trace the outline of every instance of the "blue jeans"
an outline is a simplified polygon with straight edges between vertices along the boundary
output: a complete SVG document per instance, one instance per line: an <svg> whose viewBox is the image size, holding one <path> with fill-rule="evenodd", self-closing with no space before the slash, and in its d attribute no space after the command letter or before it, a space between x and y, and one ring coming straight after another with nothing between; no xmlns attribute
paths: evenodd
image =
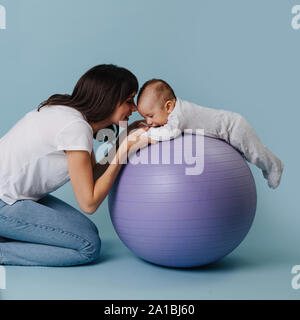
<svg viewBox="0 0 300 320"><path fill-rule="evenodd" d="M99 257L101 245L101 241L99 237L97 227L87 216L61 200L51 195L48 195L37 201L29 200L21 200L9 205L0 200L0 237L4 237L0 242L0 265L53 266L68 266L85 264L93 261Z"/></svg>

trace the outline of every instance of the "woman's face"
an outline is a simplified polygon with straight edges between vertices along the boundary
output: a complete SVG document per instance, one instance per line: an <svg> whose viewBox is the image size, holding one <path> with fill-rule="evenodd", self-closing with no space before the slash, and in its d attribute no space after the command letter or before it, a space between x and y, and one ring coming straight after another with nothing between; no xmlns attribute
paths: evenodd
<svg viewBox="0 0 300 320"><path fill-rule="evenodd" d="M114 124L119 125L122 127L126 126L130 116L131 116L132 112L136 111L137 107L134 101L134 97L136 93L137 92L133 92L123 103L117 106L114 112L111 116L111 122Z"/></svg>

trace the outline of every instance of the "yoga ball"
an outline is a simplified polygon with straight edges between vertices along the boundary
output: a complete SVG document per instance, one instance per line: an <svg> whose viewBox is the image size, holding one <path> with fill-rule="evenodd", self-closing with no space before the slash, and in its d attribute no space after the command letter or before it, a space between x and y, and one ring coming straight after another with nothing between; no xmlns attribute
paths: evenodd
<svg viewBox="0 0 300 320"><path fill-rule="evenodd" d="M108 201L111 219L116 232L123 243L137 256L149 262L163 266L183 268L201 266L214 262L227 255L239 245L248 233L254 219L257 201L255 181L249 167L241 153L223 140L202 136L199 143L195 134L185 134L173 140L150 145L133 155L123 167L110 192ZM193 169L192 161L196 159L203 171L198 174L188 174L188 168Z"/></svg>

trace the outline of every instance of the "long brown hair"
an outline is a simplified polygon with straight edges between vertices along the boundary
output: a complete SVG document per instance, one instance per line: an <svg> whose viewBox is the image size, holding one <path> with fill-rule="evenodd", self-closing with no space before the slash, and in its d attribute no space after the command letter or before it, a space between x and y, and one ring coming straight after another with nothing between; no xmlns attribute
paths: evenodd
<svg viewBox="0 0 300 320"><path fill-rule="evenodd" d="M71 95L67 94L54 94L40 104L37 110L39 111L43 106L62 105L72 107L81 112L88 122L96 122L105 120L113 113L119 103L121 104L134 92L138 92L138 81L135 75L126 69L112 64L101 64L90 69L79 79ZM116 134L118 134L119 130L118 126L116 126Z"/></svg>

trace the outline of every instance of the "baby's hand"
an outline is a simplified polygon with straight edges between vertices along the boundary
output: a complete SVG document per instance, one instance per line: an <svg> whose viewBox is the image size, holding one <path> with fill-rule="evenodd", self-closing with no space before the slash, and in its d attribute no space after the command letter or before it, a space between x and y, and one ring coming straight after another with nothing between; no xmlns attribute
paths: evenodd
<svg viewBox="0 0 300 320"><path fill-rule="evenodd" d="M151 139L149 134L151 131L149 127L145 127L147 128L147 132L146 130L143 134L142 132L142 137L148 137L148 143L155 144L161 140L157 139L156 140L152 138Z"/></svg>
<svg viewBox="0 0 300 320"><path fill-rule="evenodd" d="M158 140L154 140L149 137L148 138L148 142L151 144L155 144L160 141Z"/></svg>

